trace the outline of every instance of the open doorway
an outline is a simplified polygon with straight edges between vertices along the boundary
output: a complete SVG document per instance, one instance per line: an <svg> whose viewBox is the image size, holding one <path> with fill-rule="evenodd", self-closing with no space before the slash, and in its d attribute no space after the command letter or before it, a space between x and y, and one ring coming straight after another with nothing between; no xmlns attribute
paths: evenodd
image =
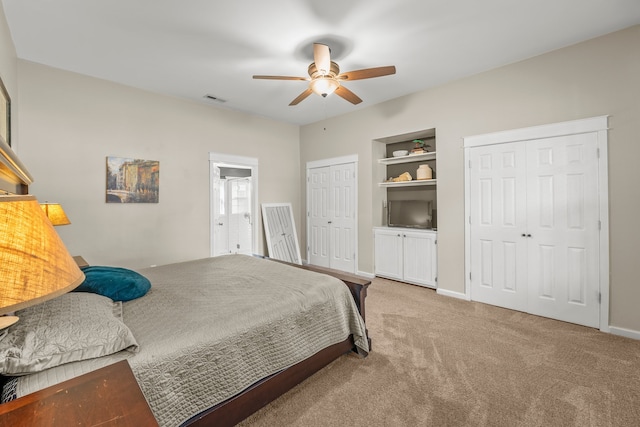
<svg viewBox="0 0 640 427"><path fill-rule="evenodd" d="M210 177L211 197L210 228L211 256L216 256L233 253L250 254L255 253L257 238L257 226L255 222L257 210L257 194L258 164L257 159L216 153L210 153Z"/></svg>

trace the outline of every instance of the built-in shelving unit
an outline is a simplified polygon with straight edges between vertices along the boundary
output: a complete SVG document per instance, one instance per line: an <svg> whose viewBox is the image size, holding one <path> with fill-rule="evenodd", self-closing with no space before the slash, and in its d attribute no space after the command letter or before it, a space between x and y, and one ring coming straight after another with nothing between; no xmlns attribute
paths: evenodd
<svg viewBox="0 0 640 427"><path fill-rule="evenodd" d="M412 162L431 160L436 160L436 151L419 154L412 154L404 156L398 157L393 157L378 159L378 163L386 165L398 164Z"/></svg>
<svg viewBox="0 0 640 427"><path fill-rule="evenodd" d="M378 163L386 166L391 165L410 163L417 162L422 162L436 159L436 151L418 154L410 154L405 156L384 158L378 159ZM419 186L436 185L437 181L436 179L424 180L415 180L410 181L397 182L387 181L379 183L379 186L384 187L414 187Z"/></svg>
<svg viewBox="0 0 640 427"><path fill-rule="evenodd" d="M377 276L389 278L428 287L437 287L437 165L436 129L425 129L423 130L390 136L373 140L373 158L378 160L372 162L374 179L373 183L374 241L374 271ZM399 206L404 201L417 201L419 206L426 206L427 217L432 229L422 229L412 228L411 221L416 221L412 214L408 215L407 229L396 225L406 223L394 221L395 227L389 227L390 219L388 218L390 206ZM394 157L393 152L398 150L417 151L416 139L423 141L425 152ZM432 169L432 179L418 180L419 170L426 164ZM394 182L393 179L405 174L411 174L411 180Z"/></svg>
<svg viewBox="0 0 640 427"><path fill-rule="evenodd" d="M388 188L393 187L412 187L421 186L436 185L437 181L435 178L430 180L417 180L398 182L387 181L385 182L379 183L379 186Z"/></svg>

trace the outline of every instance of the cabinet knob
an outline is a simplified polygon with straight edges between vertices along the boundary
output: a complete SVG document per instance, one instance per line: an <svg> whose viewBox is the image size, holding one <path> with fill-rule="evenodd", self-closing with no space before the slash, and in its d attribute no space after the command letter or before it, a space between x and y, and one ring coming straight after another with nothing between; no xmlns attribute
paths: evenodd
<svg viewBox="0 0 640 427"><path fill-rule="evenodd" d="M332 222L333 221L328 221L328 224L331 224Z"/></svg>

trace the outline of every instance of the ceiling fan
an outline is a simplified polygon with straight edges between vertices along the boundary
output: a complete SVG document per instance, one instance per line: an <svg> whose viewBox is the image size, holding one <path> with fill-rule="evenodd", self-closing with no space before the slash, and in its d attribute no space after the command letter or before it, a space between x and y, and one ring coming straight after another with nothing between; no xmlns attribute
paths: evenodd
<svg viewBox="0 0 640 427"><path fill-rule="evenodd" d="M296 105L306 98L313 92L324 97L334 92L339 96L355 105L363 101L358 96L341 84L345 81L359 80L395 74L396 71L395 66L388 66L363 69L341 73L338 64L332 61L330 57L330 50L329 46L319 43L313 43L313 49L314 61L309 65L308 70L309 77L274 76L260 75L254 75L253 79L288 80L298 80L309 81L309 87L291 102L290 106Z"/></svg>

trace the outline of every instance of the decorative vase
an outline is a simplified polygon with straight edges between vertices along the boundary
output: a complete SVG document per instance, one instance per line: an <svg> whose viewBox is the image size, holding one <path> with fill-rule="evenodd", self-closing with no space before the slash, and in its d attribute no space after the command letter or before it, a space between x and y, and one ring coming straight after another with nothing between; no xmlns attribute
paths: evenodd
<svg viewBox="0 0 640 427"><path fill-rule="evenodd" d="M417 173L417 180L428 180L432 179L433 174L432 170L428 164L423 164L418 166Z"/></svg>

